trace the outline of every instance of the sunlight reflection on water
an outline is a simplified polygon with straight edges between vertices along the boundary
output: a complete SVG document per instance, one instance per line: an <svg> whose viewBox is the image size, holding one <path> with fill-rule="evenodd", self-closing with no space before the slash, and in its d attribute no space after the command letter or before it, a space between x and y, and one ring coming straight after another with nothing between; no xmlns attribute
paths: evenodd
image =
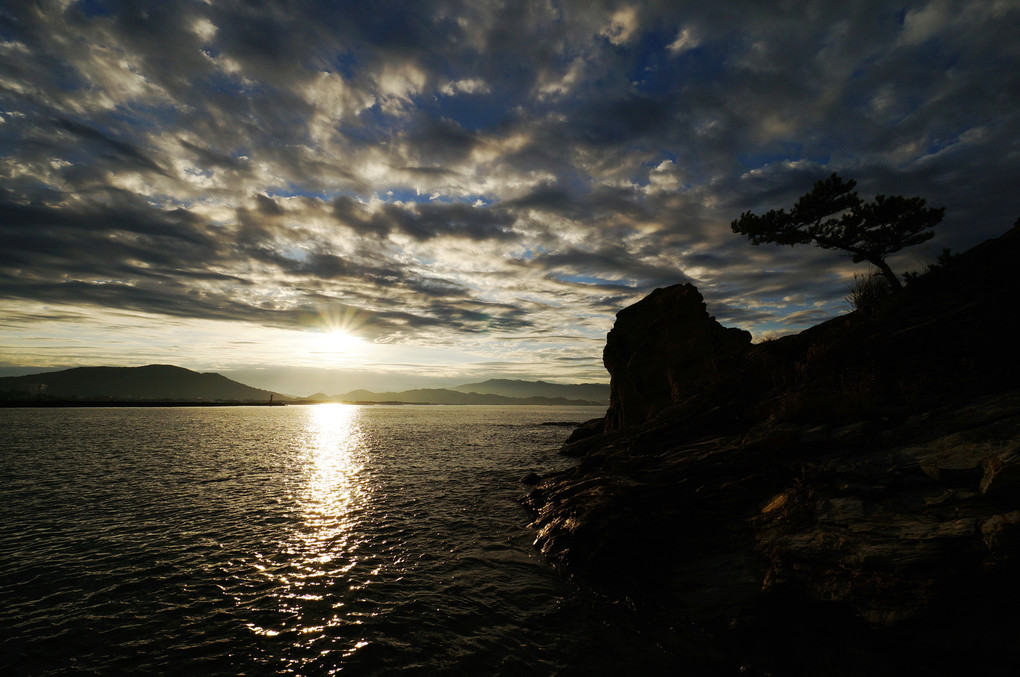
<svg viewBox="0 0 1020 677"><path fill-rule="evenodd" d="M312 644L331 628L346 625L361 625L362 619L352 618L344 595L335 594L340 589L357 589L348 582L358 571L359 517L363 512L370 493L365 470L369 455L366 437L360 426L360 408L354 405L322 404L306 408L305 430L299 451L301 484L294 498L300 517L288 539L280 544L276 562L283 565L277 568L275 577L276 595L281 614L290 619L285 628L291 634L295 648L313 649ZM270 636L279 635L279 628L251 627L256 634ZM345 657L364 646L366 642L356 641L341 651ZM373 578L380 573L374 569L368 575Z"/></svg>
<svg viewBox="0 0 1020 677"><path fill-rule="evenodd" d="M299 551L294 553L303 556L307 562L322 564L330 562L338 551L342 551L349 541L354 520L352 514L366 499L366 491L358 476L364 469L367 453L359 423L359 406L339 404L321 404L309 408L310 448L310 469L301 499L301 503L306 531L298 535Z"/></svg>
<svg viewBox="0 0 1020 677"><path fill-rule="evenodd" d="M9 674L62 675L73 669L87 674L329 675L462 674L605 674L607 664L644 674L673 660L632 630L628 620L591 605L534 553L517 479L526 470L563 470L575 462L554 453L565 431L542 422L591 419L592 408L399 407L322 404L296 407L48 409L0 410L6 480L0 484L0 659Z"/></svg>

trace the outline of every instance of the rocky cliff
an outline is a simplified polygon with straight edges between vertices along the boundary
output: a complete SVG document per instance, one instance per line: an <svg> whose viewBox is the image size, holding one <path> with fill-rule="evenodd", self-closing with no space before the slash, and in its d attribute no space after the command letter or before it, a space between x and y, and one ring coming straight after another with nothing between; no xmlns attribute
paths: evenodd
<svg viewBox="0 0 1020 677"><path fill-rule="evenodd" d="M609 332L602 360L611 377L610 407L605 417L604 430L611 431L642 423L658 414L664 409L698 394L700 390L720 384L719 373L741 356L751 342L750 332L723 327L709 315L703 297L693 285L687 284L656 290L638 303L619 312L613 329Z"/></svg>
<svg viewBox="0 0 1020 677"><path fill-rule="evenodd" d="M965 253L874 308L841 317L794 336L752 346L745 332L723 328L709 316L699 292L688 284L659 290L619 314L603 355L612 377L612 400L606 416L575 432L563 452L580 457L576 468L543 478L525 500L535 513L536 544L551 561L581 583L632 601L685 661L696 655L712 675L740 670L747 674L1013 674L1020 652L1020 416L1020 364L1015 347L1020 326L1020 286L1014 268L1020 257L1020 229Z"/></svg>

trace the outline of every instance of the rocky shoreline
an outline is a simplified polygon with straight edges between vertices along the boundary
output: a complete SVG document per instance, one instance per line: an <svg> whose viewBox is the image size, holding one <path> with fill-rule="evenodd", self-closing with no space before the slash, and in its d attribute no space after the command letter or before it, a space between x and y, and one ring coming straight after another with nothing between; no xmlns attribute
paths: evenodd
<svg viewBox="0 0 1020 677"><path fill-rule="evenodd" d="M575 430L563 451L579 458L576 468L541 478L523 502L533 510L537 546L553 564L583 584L630 601L662 629L664 645L675 643L678 656L698 656L708 674L1012 674L1020 657L1020 613L1020 363L1015 346L1020 328L1020 285L1013 270L1020 257L1020 230L1014 229L918 279L880 307L849 314L790 337L753 345L745 331L723 328L708 313L700 293L690 284L661 289L619 313L603 357L612 378L612 399L606 415Z"/></svg>

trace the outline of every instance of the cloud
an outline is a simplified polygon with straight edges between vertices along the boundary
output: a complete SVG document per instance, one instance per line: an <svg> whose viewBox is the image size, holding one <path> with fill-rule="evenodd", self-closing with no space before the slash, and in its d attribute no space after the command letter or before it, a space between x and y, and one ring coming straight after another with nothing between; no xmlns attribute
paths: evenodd
<svg viewBox="0 0 1020 677"><path fill-rule="evenodd" d="M336 199L332 204L333 214L339 222L357 232L380 235L399 233L420 241L443 237L460 237L475 240L507 240L513 237L510 227L514 221L505 211L489 209L461 203L386 203L366 204L345 196Z"/></svg>
<svg viewBox="0 0 1020 677"><path fill-rule="evenodd" d="M488 83L481 79L477 78L467 78L453 82L449 82L439 90L444 94L450 96L458 94L487 94L491 92L491 88Z"/></svg>
<svg viewBox="0 0 1020 677"><path fill-rule="evenodd" d="M935 0L922 8L909 10L906 14L903 23L903 32L900 39L904 45L918 45L941 31L948 25L950 17L949 3L943 0Z"/></svg>
<svg viewBox="0 0 1020 677"><path fill-rule="evenodd" d="M742 211L784 207L833 171L858 180L861 193L919 195L948 211L931 244L893 258L894 270L918 268L945 245L960 250L1009 228L1019 212L1012 195L1020 176L1017 152L1020 53L1013 47L1020 11L1012 2L795 2L782 11L766 3L508 3L435 0L389 5L223 1L142 3L112 1L101 3L16 3L0 14L0 185L0 287L22 316L44 316L38 305L62 303L170 317L305 329L321 308L335 304L373 319L360 328L368 337L391 346L475 345L487 362L506 364L501 342L515 341L514 358L541 372L594 352L618 310L654 287L693 279L720 316L746 327L801 327L844 309L845 284L857 268L833 252L749 245L728 227ZM570 326L570 341L551 349Z"/></svg>
<svg viewBox="0 0 1020 677"><path fill-rule="evenodd" d="M680 30L674 40L667 46L667 50L675 55L695 48L699 46L700 42L698 38L690 28L685 27Z"/></svg>
<svg viewBox="0 0 1020 677"><path fill-rule="evenodd" d="M599 34L604 37L610 42L615 45L620 45L629 41L636 31L638 27L637 12L635 7L625 6L617 10L610 18L608 23Z"/></svg>

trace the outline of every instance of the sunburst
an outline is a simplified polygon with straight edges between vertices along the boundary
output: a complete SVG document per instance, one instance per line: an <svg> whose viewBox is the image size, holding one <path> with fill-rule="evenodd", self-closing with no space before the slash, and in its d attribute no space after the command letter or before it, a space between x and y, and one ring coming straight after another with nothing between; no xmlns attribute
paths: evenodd
<svg viewBox="0 0 1020 677"><path fill-rule="evenodd" d="M346 353L355 353L365 346L365 341L360 337L341 330L330 330L321 334L319 342L321 348L329 352Z"/></svg>
<svg viewBox="0 0 1020 677"><path fill-rule="evenodd" d="M340 305L320 310L318 325L318 335L316 341L317 352L347 355L362 353L369 344L362 335L368 324L370 317L368 313L352 307Z"/></svg>

